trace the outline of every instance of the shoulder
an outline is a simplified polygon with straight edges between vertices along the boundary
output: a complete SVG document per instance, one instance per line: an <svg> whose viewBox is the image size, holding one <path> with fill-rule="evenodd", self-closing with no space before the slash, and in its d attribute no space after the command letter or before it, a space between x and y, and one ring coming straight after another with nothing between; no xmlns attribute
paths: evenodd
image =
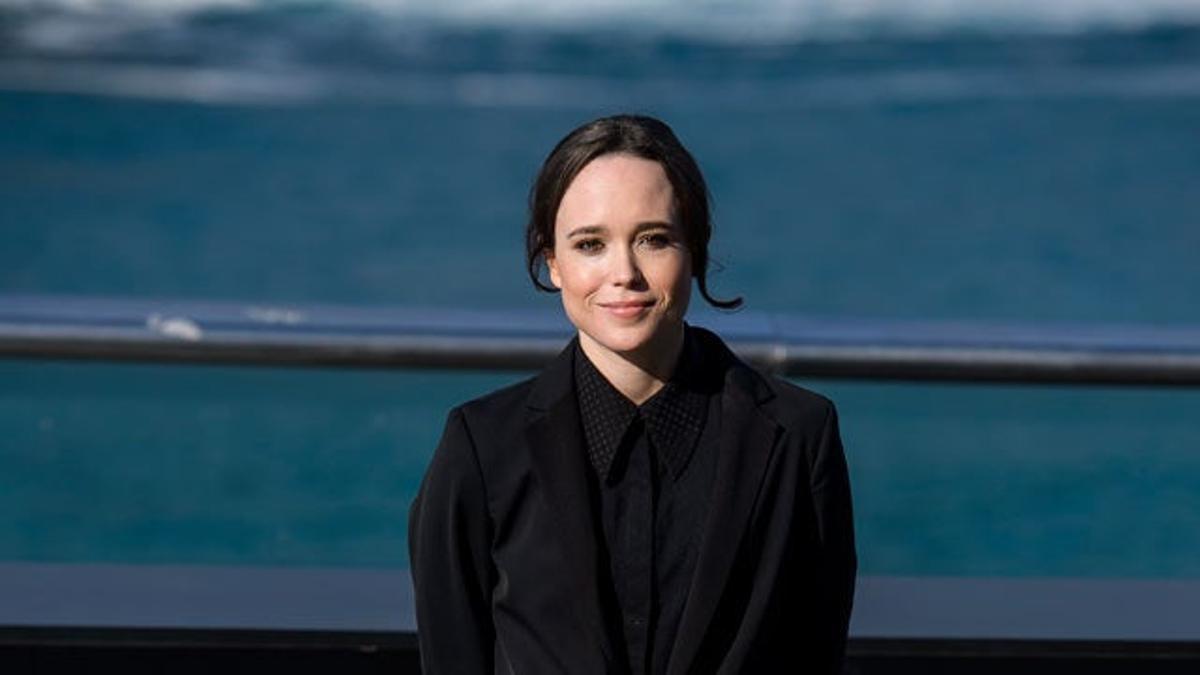
<svg viewBox="0 0 1200 675"><path fill-rule="evenodd" d="M762 371L744 361L733 353L719 336L705 329L692 327L692 331L702 345L708 362L718 364L724 372L724 387L731 386L753 398L761 410L788 431L819 431L836 417L835 405L828 397L779 377Z"/></svg>
<svg viewBox="0 0 1200 675"><path fill-rule="evenodd" d="M495 434L498 429L505 426L510 426L515 422L524 418L524 412L537 377L529 377L507 386L495 390L460 404L451 409L449 415L451 419L458 415L474 436L488 437Z"/></svg>
<svg viewBox="0 0 1200 675"><path fill-rule="evenodd" d="M496 449L510 446L520 427L514 422L523 418L519 414L523 409L534 378L529 378L454 406L448 411L440 440L428 465L424 483L430 485L422 490L435 490L439 486L457 486L460 491L466 486L478 486L481 490L486 483L497 453Z"/></svg>
<svg viewBox="0 0 1200 675"><path fill-rule="evenodd" d="M763 405L781 425L792 430L803 429L823 429L836 415L836 407L832 400L821 394L775 376L756 372L775 395Z"/></svg>
<svg viewBox="0 0 1200 675"><path fill-rule="evenodd" d="M774 421L782 432L782 447L787 450L786 454L804 459L809 474L815 476L825 476L845 473L845 462L836 406L828 397L773 375L763 373L748 366L743 366L752 371L769 393L759 404L759 410Z"/></svg>
<svg viewBox="0 0 1200 675"><path fill-rule="evenodd" d="M507 415L523 409L527 402L537 377L528 377L519 381L492 391L467 401L457 406L466 416L473 418L484 418Z"/></svg>

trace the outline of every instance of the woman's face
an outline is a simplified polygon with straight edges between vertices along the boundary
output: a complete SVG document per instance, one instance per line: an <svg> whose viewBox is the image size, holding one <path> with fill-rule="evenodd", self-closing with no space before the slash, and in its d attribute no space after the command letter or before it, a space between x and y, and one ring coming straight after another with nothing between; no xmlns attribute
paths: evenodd
<svg viewBox="0 0 1200 675"><path fill-rule="evenodd" d="M565 313L579 331L581 343L590 356L599 349L630 357L653 357L665 353L679 336L690 296L691 258L679 224L675 222L673 189L660 163L620 153L597 157L583 168L564 193L556 216L554 247L547 260L551 282L561 290Z"/></svg>

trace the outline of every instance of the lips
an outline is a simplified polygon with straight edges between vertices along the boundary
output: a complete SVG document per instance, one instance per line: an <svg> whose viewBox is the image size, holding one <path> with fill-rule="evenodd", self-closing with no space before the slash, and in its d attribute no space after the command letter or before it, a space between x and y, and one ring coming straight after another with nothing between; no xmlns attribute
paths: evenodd
<svg viewBox="0 0 1200 675"><path fill-rule="evenodd" d="M621 301L619 302L599 303L602 308L619 317L633 317L638 315L647 310L654 305L653 301Z"/></svg>

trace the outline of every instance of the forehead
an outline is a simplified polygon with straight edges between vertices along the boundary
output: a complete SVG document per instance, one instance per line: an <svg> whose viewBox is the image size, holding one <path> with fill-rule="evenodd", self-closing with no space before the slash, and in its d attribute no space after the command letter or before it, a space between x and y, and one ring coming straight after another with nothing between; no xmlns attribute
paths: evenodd
<svg viewBox="0 0 1200 675"><path fill-rule="evenodd" d="M599 157L586 164L566 190L560 203L556 219L556 227L583 225L606 225L613 226L654 221L671 221L673 217L674 196L672 187L665 171L659 162L625 154L611 154Z"/></svg>

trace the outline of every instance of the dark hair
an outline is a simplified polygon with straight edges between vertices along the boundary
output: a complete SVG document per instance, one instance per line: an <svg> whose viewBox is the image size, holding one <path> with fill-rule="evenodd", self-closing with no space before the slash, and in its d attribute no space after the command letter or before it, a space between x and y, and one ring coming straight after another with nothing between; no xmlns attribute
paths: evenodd
<svg viewBox="0 0 1200 675"><path fill-rule="evenodd" d="M691 256L692 270L701 296L714 307L732 309L743 305L742 297L719 301L710 295L707 286L708 248L712 230L708 190L699 166L666 123L652 117L636 115L615 115L594 120L574 129L556 145L544 162L529 194L529 217L526 227L526 255L529 275L537 289L552 292L558 291L541 280L540 271L547 251L553 249L555 220L560 203L569 185L588 163L603 155L622 153L657 162L663 167L673 189L676 214Z"/></svg>

